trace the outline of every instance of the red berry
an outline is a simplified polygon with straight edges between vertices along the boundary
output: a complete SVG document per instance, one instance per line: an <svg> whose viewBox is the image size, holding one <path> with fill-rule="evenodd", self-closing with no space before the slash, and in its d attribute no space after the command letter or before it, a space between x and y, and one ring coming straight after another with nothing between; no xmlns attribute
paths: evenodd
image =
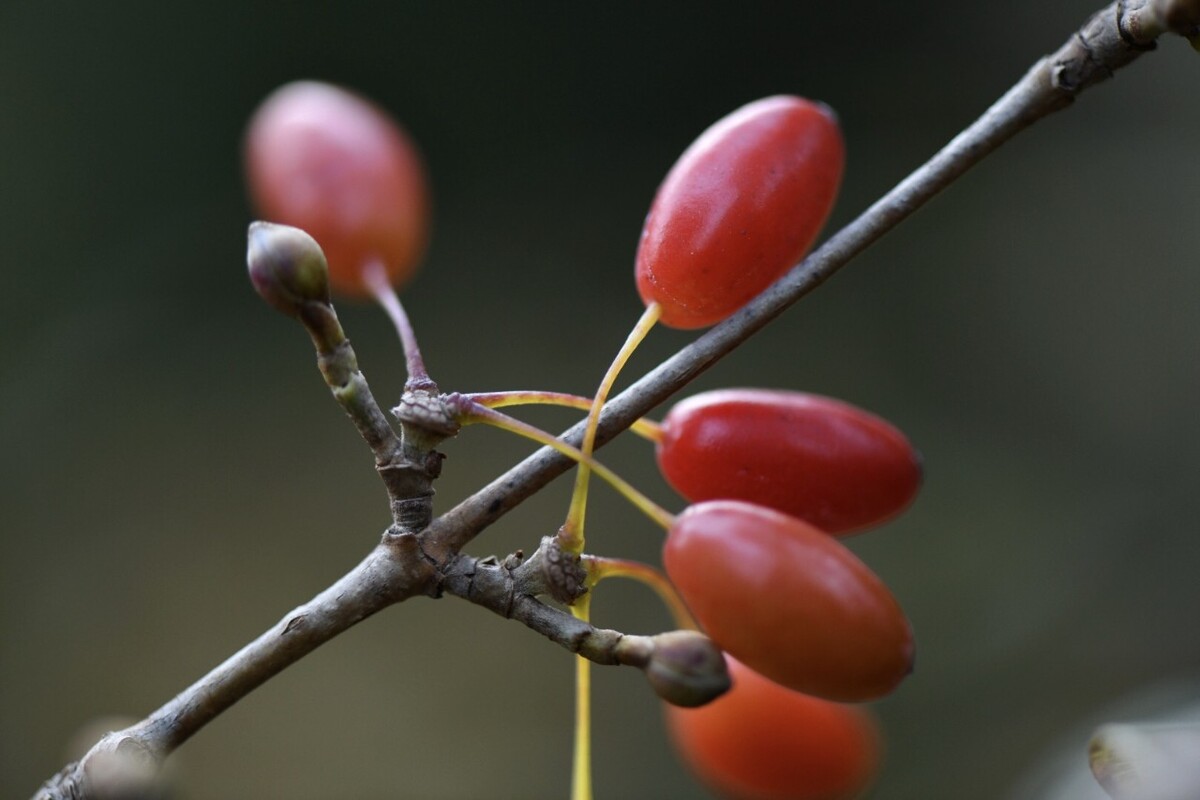
<svg viewBox="0 0 1200 800"><path fill-rule="evenodd" d="M686 399L672 408L662 424L662 438L657 447L658 464L667 481L688 500L737 499L765 506L805 520L828 533L844 534L882 523L900 513L914 498L921 480L920 457L902 434L882 419L846 403L815 395L782 391L740 389L709 392Z"/></svg>
<svg viewBox="0 0 1200 800"><path fill-rule="evenodd" d="M726 694L701 708L687 709L664 705L669 731L676 746L691 769L722 797L738 800L848 800L859 796L875 777L880 761L880 742L873 716L865 709L827 701L790 690L764 678L731 657L726 660L734 687Z"/></svg>
<svg viewBox="0 0 1200 800"><path fill-rule="evenodd" d="M789 688L828 699L853 702L878 698L891 692L912 669L913 645L910 626L894 597L875 574L838 541L805 522L765 508L738 501L722 500L694 504L674 519L664 546L664 568L704 630L718 646L762 675Z"/></svg>
<svg viewBox="0 0 1200 800"><path fill-rule="evenodd" d="M800 260L811 245L832 207L843 169L844 146L835 116L826 106L799 97L773 96L748 104L712 125L683 153L660 186L645 223L635 263L638 290L645 304L655 301L663 305L662 323L677 328L696 328L714 324L734 313Z"/></svg>
<svg viewBox="0 0 1200 800"><path fill-rule="evenodd" d="M348 296L367 296L361 270L368 262L378 259L395 285L412 275L428 239L428 194L422 164L412 142L399 126L371 103L340 88L316 82L297 82L280 87L263 102L250 121L245 144L247 178L254 202L265 219L301 228L317 239L329 262L331 287Z"/></svg>

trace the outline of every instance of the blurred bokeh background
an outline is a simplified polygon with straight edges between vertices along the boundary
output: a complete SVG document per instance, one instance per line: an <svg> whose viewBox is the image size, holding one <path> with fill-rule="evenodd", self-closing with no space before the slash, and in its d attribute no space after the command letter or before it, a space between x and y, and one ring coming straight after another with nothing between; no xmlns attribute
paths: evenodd
<svg viewBox="0 0 1200 800"><path fill-rule="evenodd" d="M829 231L850 219L950 138L1093 11L1091 2L1012 1L999 10L948 2L747 4L237 3L172 4L7 0L0 8L0 597L0 796L24 797L61 765L79 726L110 713L141 717L357 563L386 524L386 506L367 452L321 383L305 334L257 300L244 275L244 228L251 217L240 180L240 135L249 112L275 86L300 77L337 81L370 96L401 119L423 148L434 185L436 227L422 273L404 293L433 374L445 390L544 388L589 393L641 309L631 280L634 246L653 191L679 152L707 125L743 102L780 91L820 98L838 110L848 143L848 174ZM923 451L928 471L922 497L904 518L851 544L894 587L918 632L918 671L879 706L890 753L873 798L1093 798L1088 782L1063 783L1043 764L1054 750L1082 769L1089 727L1115 713L1138 715L1195 698L1146 688L1195 677L1200 664L1200 465L1200 273L1196 264L1200 58L1181 41L1174 40L1008 145L694 386L798 387L851 400L897 423ZM567 794L573 666L565 651L457 599L411 602L370 619L267 684L184 746L175 765L181 798L521 798ZM632 669L597 672L596 788L600 798L706 798L670 752L655 699ZM501 433L472 428L450 443L437 506L445 509L531 450ZM395 400L403 379L401 351L382 313L346 303L339 310L380 400ZM606 489L596 490L589 530L595 552L656 561L662 535ZM530 547L562 521L569 487L561 480L476 541L476 554ZM642 633L664 628L668 618L645 589L605 584L593 607L599 623ZM618 440L603 458L663 502L678 508L643 442ZM632 362L639 375L692 337L659 330ZM557 430L576 415L551 409L527 417Z"/></svg>

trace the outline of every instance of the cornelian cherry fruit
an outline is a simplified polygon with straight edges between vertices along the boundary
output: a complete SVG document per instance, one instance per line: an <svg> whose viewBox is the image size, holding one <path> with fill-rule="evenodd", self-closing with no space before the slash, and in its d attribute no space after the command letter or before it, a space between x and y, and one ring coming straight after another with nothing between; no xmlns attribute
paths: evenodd
<svg viewBox="0 0 1200 800"><path fill-rule="evenodd" d="M880 765L880 739L874 718L866 709L827 701L790 690L766 679L734 659L726 658L733 687L727 694L700 708L686 709L664 704L669 733L681 755L694 772L718 794L732 800L848 800L859 796L872 781Z"/></svg>
<svg viewBox="0 0 1200 800"><path fill-rule="evenodd" d="M303 229L318 241L328 260L332 289L346 296L369 297L362 270L373 261L383 267L393 285L406 281L415 270L428 238L428 193L422 163L411 140L399 126L373 104L341 88L317 82L295 82L279 88L264 101L252 117L245 139L245 160L248 184L254 202L265 219Z"/></svg>
<svg viewBox="0 0 1200 800"><path fill-rule="evenodd" d="M773 510L740 501L718 500L694 504L676 517L668 532L663 554L665 570L701 626L718 646L762 675L789 688L828 699L849 702L871 700L890 693L912 669L913 643L910 625L890 591L874 573L838 541L808 523Z"/></svg>
<svg viewBox="0 0 1200 800"><path fill-rule="evenodd" d="M675 489L692 502L714 499L737 499L765 506L805 520L828 533L842 534L877 525L897 515L911 503L921 483L921 459L902 433L885 421L854 406L830 398L797 392L745 389L711 391L684 400L674 406L663 421L656 454L661 472Z"/></svg>
<svg viewBox="0 0 1200 800"><path fill-rule="evenodd" d="M711 126L681 156L660 186L645 222L636 258L636 282L644 303L658 302L663 308L662 323L679 329L709 326L731 315L783 274L806 253L831 210L843 171L844 146L835 115L825 105L794 96L773 96L745 105Z"/></svg>

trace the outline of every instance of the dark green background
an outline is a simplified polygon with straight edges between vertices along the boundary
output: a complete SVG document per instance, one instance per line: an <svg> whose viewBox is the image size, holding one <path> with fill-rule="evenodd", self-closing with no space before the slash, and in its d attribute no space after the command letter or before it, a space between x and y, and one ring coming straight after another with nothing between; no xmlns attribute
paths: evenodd
<svg viewBox="0 0 1200 800"><path fill-rule="evenodd" d="M388 520L369 456L322 385L304 334L257 300L244 276L244 227L251 217L239 178L241 127L258 100L281 82L309 76L351 85L396 113L423 147L435 189L435 232L422 273L404 293L434 375L446 390L544 388L589 393L640 310L631 275L637 233L655 187L678 153L709 123L750 99L784 91L823 99L841 114L849 165L831 229L850 219L966 124L1093 10L1089 2L660 4L19 2L6 0L0 21L0 796L24 797L60 765L78 726L104 714L144 715L360 560ZM845 398L895 421L925 454L924 494L905 518L852 544L892 586L912 618L920 646L917 673L879 707L890 746L876 798L1091 797L1051 791L1029 773L1057 745L1082 766L1087 731L1118 698L1200 668L1198 612L1200 277L1196 262L1200 57L1176 39L1019 138L696 384L795 387ZM412 602L367 621L268 684L184 746L176 766L181 798L517 798L566 796L573 678L570 657L529 632L454 599ZM668 749L657 704L634 670L598 671L596 765L600 799L704 797ZM451 443L437 503L443 510L530 450L500 433L472 428ZM340 311L378 395L391 402L403 381L401 354L381 313L347 304ZM599 487L589 527L596 552L656 560L662 533ZM528 549L562 520L569 487L561 481L480 538L474 553ZM668 623L649 593L633 585L604 586L593 609L599 623L648 633ZM635 440L605 450L605 460L676 509L645 445ZM659 330L630 368L640 374L691 336ZM550 409L529 418L557 429L576 415Z"/></svg>

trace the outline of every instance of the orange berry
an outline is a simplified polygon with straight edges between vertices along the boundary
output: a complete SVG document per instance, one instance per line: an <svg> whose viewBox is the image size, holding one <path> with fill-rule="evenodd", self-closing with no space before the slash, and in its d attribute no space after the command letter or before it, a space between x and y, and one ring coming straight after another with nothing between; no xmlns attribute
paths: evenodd
<svg viewBox="0 0 1200 800"><path fill-rule="evenodd" d="M732 658L726 660L734 686L727 694L700 708L688 709L664 705L669 732L679 752L694 772L722 797L738 800L848 800L859 796L874 778L880 764L880 738L872 715L864 708L840 704L802 694L773 683Z"/></svg>

